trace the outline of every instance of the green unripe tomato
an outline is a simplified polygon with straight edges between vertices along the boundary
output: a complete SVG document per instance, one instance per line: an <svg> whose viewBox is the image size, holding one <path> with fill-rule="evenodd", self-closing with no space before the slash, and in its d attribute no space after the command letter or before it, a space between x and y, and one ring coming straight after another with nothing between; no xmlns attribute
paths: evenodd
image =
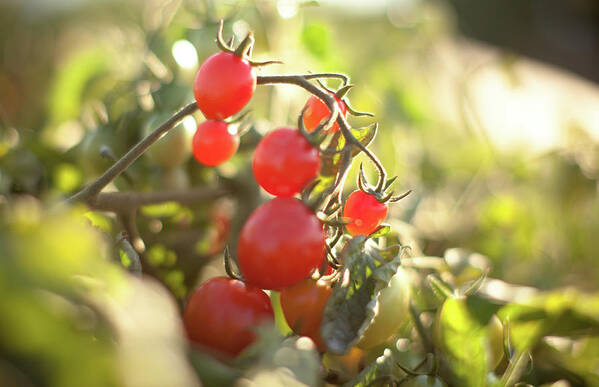
<svg viewBox="0 0 599 387"><path fill-rule="evenodd" d="M166 169L161 172L157 180L158 184L156 185L162 190L187 190L190 186L190 180L187 171L183 167L180 166L172 168Z"/></svg>
<svg viewBox="0 0 599 387"><path fill-rule="evenodd" d="M408 310L410 299L411 289L408 275L405 270L400 267L390 281L388 287L381 290L378 300L379 302L378 312L371 324L364 333L363 337L358 344L361 349L367 349L383 343L396 334L399 329L408 317Z"/></svg>
<svg viewBox="0 0 599 387"><path fill-rule="evenodd" d="M78 153L78 158L85 174L90 178L94 178L107 170L114 162L114 161L104 157L100 153L102 146L107 146L114 153L115 157L120 157L123 153L122 144L117 141L114 134L111 130L103 128L99 128L94 131L89 132L84 136L79 146Z"/></svg>
<svg viewBox="0 0 599 387"><path fill-rule="evenodd" d="M400 383L400 387L445 387L448 385L436 377L424 375L420 375L409 379L404 382Z"/></svg>
<svg viewBox="0 0 599 387"><path fill-rule="evenodd" d="M194 118L189 116L181 123L170 130L154 143L150 147L146 153L152 161L164 168L175 168L185 163L189 158L191 154L191 143L196 124ZM151 117L147 122L144 128L144 136L146 136L167 120L170 115L162 114L158 114Z"/></svg>

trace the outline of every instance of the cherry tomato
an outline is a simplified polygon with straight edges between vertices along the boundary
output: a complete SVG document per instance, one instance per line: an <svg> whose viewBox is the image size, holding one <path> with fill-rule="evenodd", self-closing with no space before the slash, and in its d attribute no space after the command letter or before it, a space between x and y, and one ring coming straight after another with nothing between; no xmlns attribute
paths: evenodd
<svg viewBox="0 0 599 387"><path fill-rule="evenodd" d="M420 375L409 379L404 382L400 383L400 387L445 387L448 385L441 380L435 377L426 375Z"/></svg>
<svg viewBox="0 0 599 387"><path fill-rule="evenodd" d="M220 52L209 57L200 67L195 78L193 90L198 107L207 119L222 120L239 112L250 100L256 87L256 75L250 63L246 60L232 53Z"/></svg>
<svg viewBox="0 0 599 387"><path fill-rule="evenodd" d="M380 225L387 215L388 211L386 204L378 202L373 195L358 190L351 193L346 200L344 205L343 216L351 220L351 223L346 225L347 231L354 236L361 235L367 236L376 230L379 225Z"/></svg>
<svg viewBox="0 0 599 387"><path fill-rule="evenodd" d="M237 134L230 134L228 124L222 121L218 121L208 120L198 125L196 132L193 138L192 144L193 154L197 161L206 166L216 166L228 160L234 155L238 148L239 144L239 138Z"/></svg>
<svg viewBox="0 0 599 387"><path fill-rule="evenodd" d="M378 297L379 306L378 311L371 324L366 330L362 338L358 344L360 348L367 349L383 343L396 334L409 315L408 309L410 300L411 289L408 274L400 267L390 281L387 287L382 289Z"/></svg>
<svg viewBox="0 0 599 387"><path fill-rule="evenodd" d="M304 279L316 268L321 266L325 257L325 235L322 225L314 213L302 202L294 198L275 198L256 209L250 216L244 225L241 231L238 244L238 261L241 272L249 284L265 289L278 289L292 285Z"/></svg>
<svg viewBox="0 0 599 387"><path fill-rule="evenodd" d="M262 139L256 148L253 159L253 173L259 185L272 195L287 197L291 196L299 192L305 184L316 177L320 166L320 160L318 149L311 145L301 134L298 130L290 128L281 128L271 132Z"/></svg>
<svg viewBox="0 0 599 387"><path fill-rule="evenodd" d="M305 108L306 109L304 114L303 121L305 127L308 132L312 132L319 124L329 116L330 111L327 105L319 98L315 96L311 96L306 103ZM345 116L347 112L347 108L344 102L333 93L330 93L335 99L340 109L341 113ZM331 133L338 131L340 126L335 122L328 131Z"/></svg>
<svg viewBox="0 0 599 387"><path fill-rule="evenodd" d="M274 316L269 297L263 290L247 285L241 281L223 277L215 277L205 282L193 293L186 306L183 316L183 323L188 336L192 341L226 355L235 356L255 340L255 334L251 328L266 322L273 322Z"/></svg>
<svg viewBox="0 0 599 387"><path fill-rule="evenodd" d="M298 283L281 290L280 299L282 309L287 322L294 332L300 335L310 337L321 351L326 350L320 334L320 327L324 308L330 295L332 290L330 286L323 281L314 281L310 277Z"/></svg>

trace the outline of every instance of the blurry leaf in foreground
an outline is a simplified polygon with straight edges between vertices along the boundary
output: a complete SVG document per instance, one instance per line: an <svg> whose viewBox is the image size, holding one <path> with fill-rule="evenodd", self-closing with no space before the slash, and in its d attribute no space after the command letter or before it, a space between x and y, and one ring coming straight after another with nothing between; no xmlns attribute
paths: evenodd
<svg viewBox="0 0 599 387"><path fill-rule="evenodd" d="M95 228L90 227L80 210L55 210L50 213L44 211L35 199L15 201L7 218L0 221L0 294L0 363L5 360L17 367L26 379L30 379L32 384L62 387L95 386L170 386L193 387L199 385L185 358L184 343L177 310L168 292L162 287L150 281L139 280L129 275L109 259L110 249Z"/></svg>
<svg viewBox="0 0 599 387"><path fill-rule="evenodd" d="M581 335L599 335L599 294L585 294L573 289L564 289L545 293L522 301L517 301L502 308L499 313L503 320L509 320L510 334L514 347L519 351L524 351L534 348L543 336L558 336L575 337Z"/></svg>

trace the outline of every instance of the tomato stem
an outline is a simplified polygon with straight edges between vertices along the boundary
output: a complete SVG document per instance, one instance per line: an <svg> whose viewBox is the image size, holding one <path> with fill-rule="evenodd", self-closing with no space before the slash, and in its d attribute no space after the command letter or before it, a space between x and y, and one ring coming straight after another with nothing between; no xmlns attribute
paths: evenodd
<svg viewBox="0 0 599 387"><path fill-rule="evenodd" d="M239 45L236 49L235 48L234 54L243 59L249 59L250 56L252 51L255 40L254 41L253 33L249 32L242 42Z"/></svg>
<svg viewBox="0 0 599 387"><path fill-rule="evenodd" d="M224 23L222 19L219 22L219 26L217 30L216 41L216 43L220 50L224 52L233 53L232 45L234 41L234 37L231 37L228 44L225 42L223 36L223 25Z"/></svg>

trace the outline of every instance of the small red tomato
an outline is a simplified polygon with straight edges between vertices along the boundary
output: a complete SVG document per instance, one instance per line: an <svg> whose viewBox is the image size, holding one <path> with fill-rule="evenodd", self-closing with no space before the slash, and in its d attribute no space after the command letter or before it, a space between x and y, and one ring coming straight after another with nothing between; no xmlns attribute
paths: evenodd
<svg viewBox="0 0 599 387"><path fill-rule="evenodd" d="M359 190L351 193L346 200L344 205L343 216L347 218L352 222L345 226L349 233L355 236L360 235L366 236L375 231L387 215L388 211L386 204L378 202L376 198L372 195Z"/></svg>
<svg viewBox="0 0 599 387"><path fill-rule="evenodd" d="M215 277L203 283L192 295L185 308L183 316L183 323L188 336L193 342L230 356L235 356L255 340L255 334L251 327L275 320L269 297L263 290L247 285L241 281L224 277Z"/></svg>
<svg viewBox="0 0 599 387"><path fill-rule="evenodd" d="M200 67L195 78L193 90L197 105L207 119L213 119L222 120L239 112L250 100L256 87L256 74L248 60L242 58L232 53L220 52L209 57Z"/></svg>
<svg viewBox="0 0 599 387"><path fill-rule="evenodd" d="M303 119L304 126L308 132L312 132L321 122L329 116L330 111L327 105L319 98L315 96L311 96L306 103L305 108L306 108ZM345 116L347 112L347 107L343 101L337 97L334 93L330 93L335 99L340 109L341 113ZM339 125L335 122L328 131L332 133L339 130Z"/></svg>
<svg viewBox="0 0 599 387"><path fill-rule="evenodd" d="M250 216L244 225L241 231L238 244L238 261L240 269L247 283L265 289L278 289L292 285L307 277L315 269L321 266L325 257L325 235L322 225L314 213L302 202L294 198L275 198L256 209Z"/></svg>
<svg viewBox="0 0 599 387"><path fill-rule="evenodd" d="M286 320L288 324L297 334L310 337L321 351L327 350L320 334L320 328L324 309L332 290L328 284L322 281L314 281L310 277L298 283L281 290L280 299L282 309Z"/></svg>
<svg viewBox="0 0 599 387"><path fill-rule="evenodd" d="M206 166L216 166L226 161L232 157L238 149L239 143L239 138L237 134L230 134L228 124L222 121L218 121L208 120L198 125L198 127L192 141L193 154L197 161Z"/></svg>
<svg viewBox="0 0 599 387"><path fill-rule="evenodd" d="M320 159L318 149L311 145L301 134L298 130L290 128L281 128L271 132L263 138L255 149L252 166L254 175L259 185L272 195L286 197L292 196L300 191L304 185L317 176L320 165Z"/></svg>

